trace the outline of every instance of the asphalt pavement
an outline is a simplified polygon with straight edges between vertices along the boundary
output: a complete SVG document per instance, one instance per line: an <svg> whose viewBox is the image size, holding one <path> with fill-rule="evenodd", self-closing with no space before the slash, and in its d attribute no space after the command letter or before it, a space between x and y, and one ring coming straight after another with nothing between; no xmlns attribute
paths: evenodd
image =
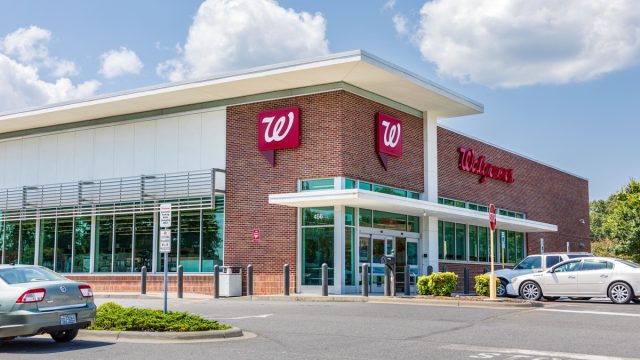
<svg viewBox="0 0 640 360"><path fill-rule="evenodd" d="M638 325L640 321L640 304L614 305L607 301L560 301L546 304L544 308L470 307L382 303L252 301L245 298L219 300L192 298L170 300L169 309L188 311L241 328L251 336L238 340L180 344L113 343L78 339L69 344L57 344L46 337L20 339L0 346L0 359L33 359L45 356L49 359L264 359L572 359L639 358ZM99 303L114 301L127 306L162 308L161 298L95 299Z"/></svg>

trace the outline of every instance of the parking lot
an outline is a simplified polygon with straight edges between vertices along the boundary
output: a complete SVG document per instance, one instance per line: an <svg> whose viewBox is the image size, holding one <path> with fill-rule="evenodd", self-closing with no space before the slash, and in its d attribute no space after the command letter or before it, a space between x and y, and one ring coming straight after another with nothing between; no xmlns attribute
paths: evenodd
<svg viewBox="0 0 640 360"><path fill-rule="evenodd" d="M14 359L33 359L42 357L72 359L141 359L145 358L194 359L214 358L243 359L265 358L270 359L396 359L413 358L462 359L485 358L516 359L600 359L604 357L639 358L637 343L637 325L640 318L640 304L614 305L606 300L576 301L560 301L545 304L544 308L466 307L375 303L252 301L244 299L213 300L201 299L171 299L169 309L189 311L239 327L254 335L244 339L219 342L176 344L112 343L80 338L67 345L56 344L46 337L22 339L1 346L0 352ZM131 306L161 308L161 299L96 299L99 303L112 301Z"/></svg>

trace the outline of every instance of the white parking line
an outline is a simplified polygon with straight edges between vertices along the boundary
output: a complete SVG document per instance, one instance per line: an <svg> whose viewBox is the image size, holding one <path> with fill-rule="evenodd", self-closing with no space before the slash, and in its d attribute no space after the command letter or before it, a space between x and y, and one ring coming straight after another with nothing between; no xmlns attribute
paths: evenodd
<svg viewBox="0 0 640 360"><path fill-rule="evenodd" d="M237 320L253 318L266 318L274 315L272 314L261 314L263 315L258 315L242 316L238 317L222 318L216 318L216 320Z"/></svg>
<svg viewBox="0 0 640 360"><path fill-rule="evenodd" d="M551 309L537 309L536 311L556 312L571 313L585 314L594 315L619 316L630 317L640 317L640 314L628 313L606 312L595 311L579 310L573 310Z"/></svg>
<svg viewBox="0 0 640 360"><path fill-rule="evenodd" d="M521 349L486 347L457 344L453 344L442 347L451 350L475 352L468 358L479 359L538 359L542 358L547 359L569 359L592 360L629 360L632 358L626 358L606 356L585 354L560 352L544 351ZM514 355L507 358L505 355Z"/></svg>

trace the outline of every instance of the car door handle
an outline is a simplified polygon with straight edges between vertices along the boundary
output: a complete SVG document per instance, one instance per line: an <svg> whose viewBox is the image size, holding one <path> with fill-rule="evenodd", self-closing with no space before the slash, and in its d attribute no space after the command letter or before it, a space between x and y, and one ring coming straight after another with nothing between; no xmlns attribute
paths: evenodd
<svg viewBox="0 0 640 360"><path fill-rule="evenodd" d="M599 276L602 278L608 278L608 275L603 274Z"/></svg>
<svg viewBox="0 0 640 360"><path fill-rule="evenodd" d="M577 277L573 276L568 276L568 279L574 279Z"/></svg>

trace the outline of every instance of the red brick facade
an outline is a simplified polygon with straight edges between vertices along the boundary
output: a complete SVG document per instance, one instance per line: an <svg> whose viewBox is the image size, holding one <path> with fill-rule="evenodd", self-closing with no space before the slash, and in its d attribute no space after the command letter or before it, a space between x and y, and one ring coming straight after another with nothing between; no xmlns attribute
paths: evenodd
<svg viewBox="0 0 640 360"><path fill-rule="evenodd" d="M571 251L590 251L588 182L582 179L490 145L443 128L438 128L438 188L439 196L483 204L495 203L496 207L526 213L527 219L558 225L558 233L527 233L527 243L528 253L539 253L541 237L545 239L545 252L566 251L566 242L570 242ZM456 149L461 146L475 150L477 156L484 155L487 162L501 167L514 169L514 183L509 183L487 178L484 183L479 183L479 175L463 171L458 168L459 154Z"/></svg>
<svg viewBox="0 0 640 360"><path fill-rule="evenodd" d="M268 204L268 194L297 192L297 180L339 176L344 176L422 192L423 175L422 120L399 111L344 91L333 91L324 93L228 107L227 112L227 151L225 217L225 265L254 266L254 294L282 293L282 266L287 262L291 268L291 292L295 290L297 231L296 209ZM299 148L276 151L276 164L273 168L257 150L257 116L260 111L286 107L299 107L301 119L301 144ZM375 151L375 114L380 111L401 119L405 124L404 155L399 158L389 158L389 171L384 171ZM251 243L252 229L260 229L261 243Z"/></svg>

